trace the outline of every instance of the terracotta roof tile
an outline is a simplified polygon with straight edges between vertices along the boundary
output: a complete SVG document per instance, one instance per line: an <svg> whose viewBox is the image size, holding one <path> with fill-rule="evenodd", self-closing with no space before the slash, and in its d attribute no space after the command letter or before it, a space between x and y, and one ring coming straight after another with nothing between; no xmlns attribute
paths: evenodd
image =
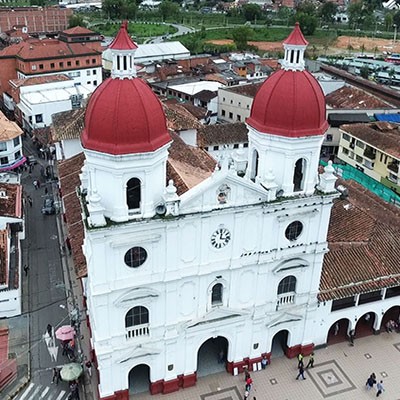
<svg viewBox="0 0 400 400"><path fill-rule="evenodd" d="M400 209L393 205L386 203L381 199L353 181L344 181L350 193L348 200L337 200L333 207L328 234L329 252L325 255L320 284L319 299L324 301L346 297L377 290L382 288L400 285L400 265L398 261L400 257Z"/></svg>
<svg viewBox="0 0 400 400"><path fill-rule="evenodd" d="M340 127L343 131L347 132L352 135L376 148L385 152L396 158L400 158L400 147L399 143L400 139L400 132L398 124L391 123L381 121L383 122L375 122L367 124L347 124Z"/></svg>
<svg viewBox="0 0 400 400"><path fill-rule="evenodd" d="M171 136L173 141L169 150L168 165L167 169L169 173L168 179L173 179L179 195L200 183L211 175L215 168L216 162L207 152L197 147L186 145L180 137L176 134L172 132Z"/></svg>
<svg viewBox="0 0 400 400"><path fill-rule="evenodd" d="M256 94L263 84L265 82L260 82L262 83L255 83L239 85L229 87L222 89L228 91L229 91L246 96L253 98L254 98Z"/></svg>
<svg viewBox="0 0 400 400"><path fill-rule="evenodd" d="M95 32L88 29L84 27L79 26L75 26L77 27L70 28L63 31L61 32L68 35L76 35L91 34L95 34Z"/></svg>
<svg viewBox="0 0 400 400"><path fill-rule="evenodd" d="M75 270L77 277L81 278L87 275L87 269L86 260L83 254L82 248L84 236L84 228L82 218L80 201L76 192L76 188L80 186L80 180L79 175L84 163L84 154L81 153L67 160L58 162L60 183L62 194L62 199L64 204L66 216L68 233L71 244Z"/></svg>
<svg viewBox="0 0 400 400"><path fill-rule="evenodd" d="M207 111L206 109L201 107L195 106L191 103L187 103L182 103L181 106L191 113L194 117L198 119L202 119L206 117Z"/></svg>
<svg viewBox="0 0 400 400"><path fill-rule="evenodd" d="M214 145L228 144L243 143L248 143L248 131L245 123L239 122L237 123L230 123L214 125L206 125L201 127L198 131L197 142L200 147L206 147Z"/></svg>
<svg viewBox="0 0 400 400"><path fill-rule="evenodd" d="M77 109L54 114L52 116L52 133L53 141L57 142L56 141L72 139L79 139L84 127L84 120L86 108L82 107L82 108Z"/></svg>
<svg viewBox="0 0 400 400"><path fill-rule="evenodd" d="M326 103L329 106L336 109L356 109L358 110L363 109L386 108L394 108L392 105L377 97L369 93L357 88L349 86L343 86L343 87L332 92L325 97Z"/></svg>
<svg viewBox="0 0 400 400"><path fill-rule="evenodd" d="M163 103L165 113L167 120L167 128L177 131L192 129L199 129L202 125L187 109L183 107L178 104L173 104L169 103Z"/></svg>
<svg viewBox="0 0 400 400"><path fill-rule="evenodd" d="M4 216L9 217L21 219L23 217L22 200L22 186L17 184L0 183L0 192L4 192L4 196L0 196L0 216Z"/></svg>
<svg viewBox="0 0 400 400"><path fill-rule="evenodd" d="M0 111L0 140L1 142L10 140L22 135L22 130L15 122L11 121Z"/></svg>
<svg viewBox="0 0 400 400"><path fill-rule="evenodd" d="M48 83L67 81L72 80L71 78L64 74L57 74L55 75L37 76L21 79L16 79L10 80L11 86L18 88L18 87L25 86L38 85Z"/></svg>

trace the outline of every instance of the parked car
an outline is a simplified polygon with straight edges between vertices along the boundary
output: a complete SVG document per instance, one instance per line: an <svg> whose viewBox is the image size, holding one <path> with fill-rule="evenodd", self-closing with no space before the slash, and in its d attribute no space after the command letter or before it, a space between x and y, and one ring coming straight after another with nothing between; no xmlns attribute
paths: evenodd
<svg viewBox="0 0 400 400"><path fill-rule="evenodd" d="M37 164L37 158L36 160L35 156L31 156L33 155L29 156L28 156L27 160L29 165L33 165Z"/></svg>
<svg viewBox="0 0 400 400"><path fill-rule="evenodd" d="M55 209L54 202L53 198L49 197L48 197L44 199L44 201L43 206L41 211L43 215L51 215L55 213Z"/></svg>

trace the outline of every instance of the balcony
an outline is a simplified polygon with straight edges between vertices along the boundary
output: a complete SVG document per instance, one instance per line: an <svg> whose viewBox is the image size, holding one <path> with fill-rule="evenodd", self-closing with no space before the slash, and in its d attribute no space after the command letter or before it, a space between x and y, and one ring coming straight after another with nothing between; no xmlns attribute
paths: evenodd
<svg viewBox="0 0 400 400"><path fill-rule="evenodd" d="M375 160L376 156L376 152L371 148L367 147L364 151L363 156L364 154L364 157L369 159L370 160Z"/></svg>
<svg viewBox="0 0 400 400"><path fill-rule="evenodd" d="M399 166L398 162L392 162L387 165L388 170L389 170L394 173L397 174L398 174L399 170Z"/></svg>
<svg viewBox="0 0 400 400"><path fill-rule="evenodd" d="M285 293L278 295L276 308L277 310L283 307L289 306L294 304L295 302L295 292L287 292L289 293Z"/></svg>
<svg viewBox="0 0 400 400"><path fill-rule="evenodd" d="M134 326L127 328L126 329L126 339L131 339L143 336L149 336L149 324L143 324L141 325Z"/></svg>

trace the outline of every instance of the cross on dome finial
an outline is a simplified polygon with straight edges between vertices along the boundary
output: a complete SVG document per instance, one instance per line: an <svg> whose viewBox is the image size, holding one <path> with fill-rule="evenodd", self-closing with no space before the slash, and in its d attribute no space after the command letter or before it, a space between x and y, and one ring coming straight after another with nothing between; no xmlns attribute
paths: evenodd
<svg viewBox="0 0 400 400"><path fill-rule="evenodd" d="M112 78L118 78L122 79L126 78L130 79L136 76L136 69L134 63L134 56L137 46L131 38L128 33L128 21L124 19L116 36L113 41L109 47L111 51L113 63L112 68Z"/></svg>
<svg viewBox="0 0 400 400"><path fill-rule="evenodd" d="M286 40L282 43L285 51L285 55L282 64L283 69L288 70L299 71L303 71L305 67L304 57L304 53L307 46L309 42L305 39L300 27L299 22L296 22L293 30Z"/></svg>

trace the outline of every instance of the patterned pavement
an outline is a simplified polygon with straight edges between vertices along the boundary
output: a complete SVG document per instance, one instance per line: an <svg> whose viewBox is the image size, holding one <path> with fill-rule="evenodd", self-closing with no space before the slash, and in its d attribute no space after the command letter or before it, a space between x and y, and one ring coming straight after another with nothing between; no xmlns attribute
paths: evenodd
<svg viewBox="0 0 400 400"><path fill-rule="evenodd" d="M359 400L376 398L376 389L367 391L365 385L367 378L374 371L378 380L383 380L385 391L380 398L391 400L400 400L400 334L383 332L379 335L356 339L354 347L350 346L347 342L337 344L315 351L315 361L314 368L306 370L305 374L306 380L296 380L297 370L297 360L284 358L272 359L266 370L251 373L254 383L253 387L250 393L249 400L324 400ZM196 386L166 395L154 395L146 394L132 395L131 399L144 400L242 400L244 396L244 375L232 376L226 373L220 373L199 379Z"/></svg>

